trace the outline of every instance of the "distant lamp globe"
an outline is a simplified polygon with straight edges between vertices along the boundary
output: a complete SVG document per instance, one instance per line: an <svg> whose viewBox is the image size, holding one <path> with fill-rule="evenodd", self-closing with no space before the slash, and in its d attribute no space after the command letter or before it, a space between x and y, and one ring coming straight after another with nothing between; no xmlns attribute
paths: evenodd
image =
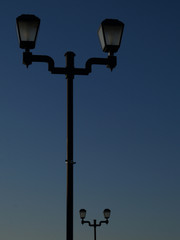
<svg viewBox="0 0 180 240"><path fill-rule="evenodd" d="M116 52L117 52L120 46L121 41L124 27L124 23L116 19L105 19L101 24L99 30L98 29L98 34L102 49L104 52L108 52L110 54L108 55L112 55Z"/></svg>
<svg viewBox="0 0 180 240"><path fill-rule="evenodd" d="M86 217L86 210L85 209L81 209L79 212L80 214L80 218L83 219Z"/></svg>
<svg viewBox="0 0 180 240"><path fill-rule="evenodd" d="M16 18L16 24L18 36L20 48L24 49L28 51L30 50L28 49L34 49L35 47L37 36L39 28L40 23L40 19L34 15L26 14L24 14Z"/></svg>
<svg viewBox="0 0 180 240"><path fill-rule="evenodd" d="M111 210L110 209L106 209L102 212L104 213L104 217L108 220L110 216L111 212Z"/></svg>

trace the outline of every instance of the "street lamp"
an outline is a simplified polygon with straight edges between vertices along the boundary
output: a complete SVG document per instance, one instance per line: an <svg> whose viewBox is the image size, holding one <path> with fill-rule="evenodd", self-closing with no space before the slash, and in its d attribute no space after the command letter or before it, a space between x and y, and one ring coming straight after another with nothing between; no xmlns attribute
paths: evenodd
<svg viewBox="0 0 180 240"><path fill-rule="evenodd" d="M86 221L84 220L86 216L86 211L85 209L81 209L79 212L80 214L81 222L82 224L87 223L90 227L94 227L94 240L96 240L96 228L100 226L101 226L102 223L104 223L108 224L109 222L109 220L108 220L110 216L111 211L109 209L105 209L103 212L104 216L106 220L102 221L101 220L98 224L97 222L94 218L93 223L93 225L90 221Z"/></svg>
<svg viewBox="0 0 180 240"><path fill-rule="evenodd" d="M75 75L88 75L92 70L92 65L95 64L101 65L105 65L112 70L116 65L116 56L113 55L119 49L123 31L124 25L123 23L117 20L111 19L107 19L103 21L100 27L99 32L99 36L101 44L103 51L108 52L108 58L92 58L88 59L85 65L85 68L74 68L74 60L75 54L72 52L68 52L65 54L66 60L66 67L54 67L54 60L50 57L46 55L33 55L29 50L35 48L35 45L39 28L40 23L40 19L36 16L27 14L24 14L16 18L17 31L19 42L20 48L25 49L23 56L23 62L27 67L34 62L46 62L48 65L48 70L53 74L62 74L66 75L67 83L67 161L66 159L67 167L67 208L66 212L67 216L66 222L67 220L66 236L67 240L73 240L73 163L74 165L73 156L73 80Z"/></svg>

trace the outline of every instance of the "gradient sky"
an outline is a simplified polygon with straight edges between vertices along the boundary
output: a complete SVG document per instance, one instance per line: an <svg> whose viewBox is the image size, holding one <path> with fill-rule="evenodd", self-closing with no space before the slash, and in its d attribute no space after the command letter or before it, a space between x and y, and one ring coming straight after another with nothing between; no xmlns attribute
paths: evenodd
<svg viewBox="0 0 180 240"><path fill-rule="evenodd" d="M180 132L180 3L176 0L149 0L145 1L139 0L94 0L88 1L82 0L52 1L38 0L25 1L19 0L1 0L0 13L1 40L0 71L0 197L0 240L53 240L66 239L66 163L66 81L64 75L53 75L48 72L46 63L34 63L27 69L22 63L22 51L18 45L15 22L17 16L24 14L34 14L41 18L41 25L34 54L47 54L54 58L56 66L65 66L64 52L71 51L76 53L75 63L76 67L83 67L89 57L106 57L106 54L102 52L97 34L100 23L106 18L116 18L126 23L121 47L117 55L118 64L112 73L104 66L93 66L93 72L88 76L75 77L74 84L74 159L77 163L74 168L74 240L93 240L93 229L80 223L79 210L84 207L87 211L87 220L103 220L103 209L110 208L112 212L109 225L97 229L97 240L180 240L180 232Z"/></svg>

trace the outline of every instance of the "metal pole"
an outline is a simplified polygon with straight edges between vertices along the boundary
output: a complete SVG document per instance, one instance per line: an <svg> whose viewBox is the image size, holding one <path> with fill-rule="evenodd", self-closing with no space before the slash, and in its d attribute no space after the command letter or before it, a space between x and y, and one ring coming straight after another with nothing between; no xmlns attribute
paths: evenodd
<svg viewBox="0 0 180 240"><path fill-rule="evenodd" d="M74 76L70 74L72 68L74 68L74 58L75 54L71 52L68 52L65 54L66 58L66 66L68 70L68 74L66 75L67 81L67 161L66 159L67 165L67 197L66 222L66 239L69 240L73 240L73 163L74 165L73 158L73 80Z"/></svg>
<svg viewBox="0 0 180 240"><path fill-rule="evenodd" d="M94 220L94 240L96 240L96 228L97 224L96 226L96 220Z"/></svg>

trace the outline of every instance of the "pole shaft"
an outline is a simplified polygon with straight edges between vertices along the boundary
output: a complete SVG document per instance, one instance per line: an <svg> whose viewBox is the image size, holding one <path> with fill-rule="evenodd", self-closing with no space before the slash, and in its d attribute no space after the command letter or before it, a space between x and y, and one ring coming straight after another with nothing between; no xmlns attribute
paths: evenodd
<svg viewBox="0 0 180 240"><path fill-rule="evenodd" d="M73 163L73 113L73 80L74 76L70 74L66 74L67 82L67 206L66 215L67 213L66 220L66 239L69 240L73 240ZM72 68L74 68L74 54L71 52L67 52L65 56L66 56L66 66L69 70L69 73Z"/></svg>
<svg viewBox="0 0 180 240"><path fill-rule="evenodd" d="M96 220L94 220L94 240L96 240L96 228L97 224L96 226Z"/></svg>

